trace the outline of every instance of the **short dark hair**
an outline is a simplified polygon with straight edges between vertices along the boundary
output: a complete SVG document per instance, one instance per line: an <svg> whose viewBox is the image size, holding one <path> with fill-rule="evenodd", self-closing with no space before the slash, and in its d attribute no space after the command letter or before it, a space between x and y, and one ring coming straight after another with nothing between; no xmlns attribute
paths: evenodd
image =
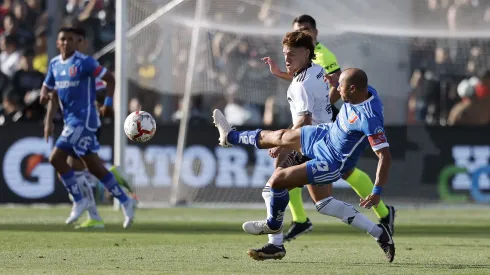
<svg viewBox="0 0 490 275"><path fill-rule="evenodd" d="M308 23L314 28L312 29L316 29L316 22L314 18L309 15L305 14L302 15L295 18L294 19L292 23L293 25L296 23L301 24Z"/></svg>
<svg viewBox="0 0 490 275"><path fill-rule="evenodd" d="M79 34L80 32L77 28L73 27L61 27L58 32L58 34L63 32L67 33L71 33L77 35L81 35Z"/></svg>
<svg viewBox="0 0 490 275"><path fill-rule="evenodd" d="M5 43L6 45L10 45L17 46L18 43L17 38L15 35L7 35L3 38L5 39Z"/></svg>
<svg viewBox="0 0 490 275"><path fill-rule="evenodd" d="M284 46L298 48L305 48L310 50L310 57L309 55L310 60L316 59L315 58L313 39L312 37L308 32L302 31L294 31L292 32L288 32L284 38L283 37L282 45Z"/></svg>
<svg viewBox="0 0 490 275"><path fill-rule="evenodd" d="M353 85L358 89L366 89L368 86L368 77L364 70L363 70L359 68L349 68L344 71L348 73L346 80L346 81L348 85Z"/></svg>
<svg viewBox="0 0 490 275"><path fill-rule="evenodd" d="M29 48L25 49L22 56L25 57L34 57L35 55L35 50L32 48Z"/></svg>

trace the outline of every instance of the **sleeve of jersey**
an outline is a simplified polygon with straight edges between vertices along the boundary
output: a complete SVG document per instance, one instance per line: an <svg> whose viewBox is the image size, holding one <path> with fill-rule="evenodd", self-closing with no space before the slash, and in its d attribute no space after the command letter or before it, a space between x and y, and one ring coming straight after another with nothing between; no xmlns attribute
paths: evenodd
<svg viewBox="0 0 490 275"><path fill-rule="evenodd" d="M377 151L386 147L390 147L386 137L384 127L382 122L379 118L373 117L374 118L370 118L364 123L363 127L363 131L368 137L369 142L371 147L373 151Z"/></svg>
<svg viewBox="0 0 490 275"><path fill-rule="evenodd" d="M322 65L327 73L327 74L331 74L341 69L337 61L337 59L335 55L331 52L327 50L322 56L323 58L322 62L324 63Z"/></svg>
<svg viewBox="0 0 490 275"><path fill-rule="evenodd" d="M98 78L102 78L106 72L106 68L105 68L99 64L100 63L91 57L90 57L86 59L86 63L88 70L88 71L93 77Z"/></svg>
<svg viewBox="0 0 490 275"><path fill-rule="evenodd" d="M55 89L55 80L53 72L53 68L51 64L50 64L48 68L48 71L46 75L45 79L43 83L43 86L47 87L48 89L53 90Z"/></svg>
<svg viewBox="0 0 490 275"><path fill-rule="evenodd" d="M313 104L313 97L312 95L308 93L308 91L304 85L304 81L303 83L294 83L294 87L293 85L292 90L293 103L295 107L298 116L302 116L310 114L311 115L312 114Z"/></svg>

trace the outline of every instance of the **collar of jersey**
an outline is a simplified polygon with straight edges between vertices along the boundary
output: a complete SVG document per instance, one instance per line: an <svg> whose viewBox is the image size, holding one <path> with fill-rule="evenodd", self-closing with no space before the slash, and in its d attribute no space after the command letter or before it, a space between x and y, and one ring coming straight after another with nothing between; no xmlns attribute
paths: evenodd
<svg viewBox="0 0 490 275"><path fill-rule="evenodd" d="M72 61L75 56L77 52L78 51L74 51L74 52L68 59L64 60L63 61L62 57L60 53L60 59L59 59L61 64L65 64L71 61Z"/></svg>
<svg viewBox="0 0 490 275"><path fill-rule="evenodd" d="M369 102L374 99L374 95L372 93L371 96L369 98L362 102L357 104L350 104L353 106L357 106L362 105Z"/></svg>
<svg viewBox="0 0 490 275"><path fill-rule="evenodd" d="M300 74L304 71L311 67L312 65L311 61L308 66L303 68L294 74L294 77L298 76Z"/></svg>

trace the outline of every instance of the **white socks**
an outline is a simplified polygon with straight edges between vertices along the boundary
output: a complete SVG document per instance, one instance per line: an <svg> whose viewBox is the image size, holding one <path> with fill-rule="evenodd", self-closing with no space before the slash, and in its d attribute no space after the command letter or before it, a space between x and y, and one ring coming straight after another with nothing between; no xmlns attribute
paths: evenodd
<svg viewBox="0 0 490 275"><path fill-rule="evenodd" d="M266 185L263 190L262 192L262 196L264 199L267 211L267 217L268 219L271 215L271 210L270 208L272 195L270 191L270 186ZM279 246L283 245L283 234L282 229L280 232L273 234L268 234L269 242L270 243Z"/></svg>
<svg viewBox="0 0 490 275"><path fill-rule="evenodd" d="M92 188L92 186L89 181L91 180L91 175L87 176L88 172L86 171L76 171L75 174L77 178L77 181L83 197L87 202L88 204L87 212L88 212L89 219L101 221L102 219L97 209L95 200Z"/></svg>
<svg viewBox="0 0 490 275"><path fill-rule="evenodd" d="M351 205L341 201L337 200L332 197L328 197L318 202L315 205L319 213L326 215L336 217L340 219L345 223L362 230L366 232L372 236L376 239L380 237L383 231L377 224L368 219L368 217L358 211Z"/></svg>

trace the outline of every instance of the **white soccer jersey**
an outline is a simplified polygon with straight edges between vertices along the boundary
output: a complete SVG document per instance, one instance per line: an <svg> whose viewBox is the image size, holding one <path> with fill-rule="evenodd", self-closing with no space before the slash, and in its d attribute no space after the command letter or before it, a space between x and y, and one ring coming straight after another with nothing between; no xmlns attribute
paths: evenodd
<svg viewBox="0 0 490 275"><path fill-rule="evenodd" d="M290 107L293 123L297 122L299 117L308 114L312 114L312 125L316 125L324 123L332 123L332 108L329 97L329 89L328 84L324 82L324 69L322 66L312 63L311 66L295 75L287 91L287 97Z"/></svg>

